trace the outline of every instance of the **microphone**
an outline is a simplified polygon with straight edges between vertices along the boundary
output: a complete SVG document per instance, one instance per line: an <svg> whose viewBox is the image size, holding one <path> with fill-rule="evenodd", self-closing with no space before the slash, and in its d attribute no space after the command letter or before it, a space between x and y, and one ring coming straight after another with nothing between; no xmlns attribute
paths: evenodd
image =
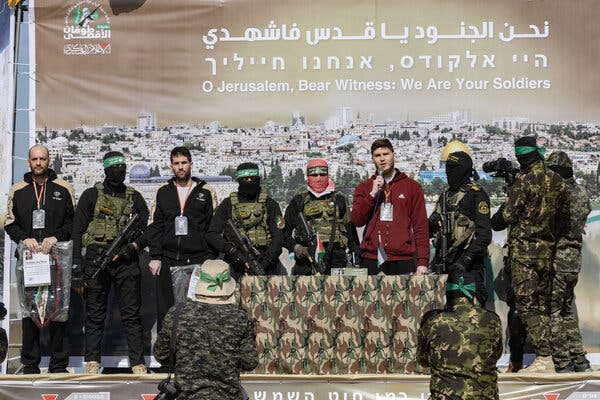
<svg viewBox="0 0 600 400"><path fill-rule="evenodd" d="M384 171L382 170L384 169L377 169L377 175L379 176L383 176Z"/></svg>

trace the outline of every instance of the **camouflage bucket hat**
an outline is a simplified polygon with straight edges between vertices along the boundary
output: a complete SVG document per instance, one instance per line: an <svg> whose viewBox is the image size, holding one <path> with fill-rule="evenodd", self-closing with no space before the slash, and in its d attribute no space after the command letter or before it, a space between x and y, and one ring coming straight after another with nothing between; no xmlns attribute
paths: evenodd
<svg viewBox="0 0 600 400"><path fill-rule="evenodd" d="M195 293L196 301L211 304L235 304L235 299L234 293L236 285L235 280L231 277L229 265L222 260L207 260L202 265L199 280L196 286Z"/></svg>
<svg viewBox="0 0 600 400"><path fill-rule="evenodd" d="M557 166L569 168L573 168L572 162L568 155L562 151L555 151L550 154L546 160L547 166Z"/></svg>

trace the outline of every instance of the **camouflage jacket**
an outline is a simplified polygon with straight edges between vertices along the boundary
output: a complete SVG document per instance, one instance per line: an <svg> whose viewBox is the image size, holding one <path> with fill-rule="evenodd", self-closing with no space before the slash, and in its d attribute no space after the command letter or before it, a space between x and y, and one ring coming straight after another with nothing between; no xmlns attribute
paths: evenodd
<svg viewBox="0 0 600 400"><path fill-rule="evenodd" d="M548 169L541 160L533 164L529 169L518 174L508 196L508 201L504 207L502 216L509 226L509 235L507 241L511 255L522 258L551 258L554 249L555 239L555 220L568 217L568 201L566 197L566 187L562 178L558 174Z"/></svg>
<svg viewBox="0 0 600 400"><path fill-rule="evenodd" d="M573 272L578 273L581 266L581 262L576 262L581 258L581 253L584 228L587 217L591 210L591 206L589 198L585 189L581 186L577 184L573 178L565 179L567 196L569 207L569 218L558 219L556 229L557 235L554 265L556 272Z"/></svg>
<svg viewBox="0 0 600 400"><path fill-rule="evenodd" d="M180 311L176 332L175 375L176 383L180 391L179 400L238 400L242 398L240 379L240 370L253 370L259 361L256 347L254 323L245 312L234 305L216 305L187 300ZM154 347L155 358L162 364L169 364L170 340L175 309L173 306L164 318L163 325Z"/></svg>
<svg viewBox="0 0 600 400"><path fill-rule="evenodd" d="M430 311L422 319L418 334L417 356L419 363L425 367L430 367L431 373L430 387L431 399L478 399L498 399L496 363L502 353L502 331L500 319L495 313L476 306L466 298L458 298L451 309Z"/></svg>

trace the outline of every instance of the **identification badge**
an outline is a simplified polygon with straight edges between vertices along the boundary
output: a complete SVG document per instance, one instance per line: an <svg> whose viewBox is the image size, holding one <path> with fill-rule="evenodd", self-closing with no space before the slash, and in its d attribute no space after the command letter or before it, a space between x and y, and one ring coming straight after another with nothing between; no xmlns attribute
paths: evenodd
<svg viewBox="0 0 600 400"><path fill-rule="evenodd" d="M381 208L380 217L380 221L393 221L393 204L390 202L385 202L387 203L382 203Z"/></svg>
<svg viewBox="0 0 600 400"><path fill-rule="evenodd" d="M32 228L35 229L44 229L45 227L45 210L43 209L37 209L33 211L32 216Z"/></svg>
<svg viewBox="0 0 600 400"><path fill-rule="evenodd" d="M34 253L29 250L25 250L23 256L23 270L24 286L29 287L46 286L51 284L50 258L49 255L40 252Z"/></svg>
<svg viewBox="0 0 600 400"><path fill-rule="evenodd" d="M179 216L175 218L175 235L178 236L188 235L188 220L187 216Z"/></svg>

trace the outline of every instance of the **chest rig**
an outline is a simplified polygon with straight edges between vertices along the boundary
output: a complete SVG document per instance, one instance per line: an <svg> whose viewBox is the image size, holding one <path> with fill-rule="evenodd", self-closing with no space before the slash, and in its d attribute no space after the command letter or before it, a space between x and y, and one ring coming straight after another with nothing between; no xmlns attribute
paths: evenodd
<svg viewBox="0 0 600 400"><path fill-rule="evenodd" d="M251 241L255 246L265 248L271 243L271 237L269 229L266 203L267 197L266 193L262 192L259 195L257 201L253 202L240 202L237 193L235 192L230 194L230 198L232 206L232 219L234 223Z"/></svg>
<svg viewBox="0 0 600 400"><path fill-rule="evenodd" d="M115 197L105 194L103 183L96 183L95 188L99 191L94 210L94 216L82 238L83 247L91 244L106 245L116 238L120 232L126 225L133 208L133 197L134 189L131 187L127 187L125 193L125 198Z"/></svg>
<svg viewBox="0 0 600 400"><path fill-rule="evenodd" d="M336 244L345 249L348 245L345 222L340 216L340 211L335 202L335 192L330 197L322 199L313 199L307 191L303 195L303 204L304 202L303 212L307 221L319 235L319 236L324 243L330 242L332 233L335 225L335 230L333 239Z"/></svg>

